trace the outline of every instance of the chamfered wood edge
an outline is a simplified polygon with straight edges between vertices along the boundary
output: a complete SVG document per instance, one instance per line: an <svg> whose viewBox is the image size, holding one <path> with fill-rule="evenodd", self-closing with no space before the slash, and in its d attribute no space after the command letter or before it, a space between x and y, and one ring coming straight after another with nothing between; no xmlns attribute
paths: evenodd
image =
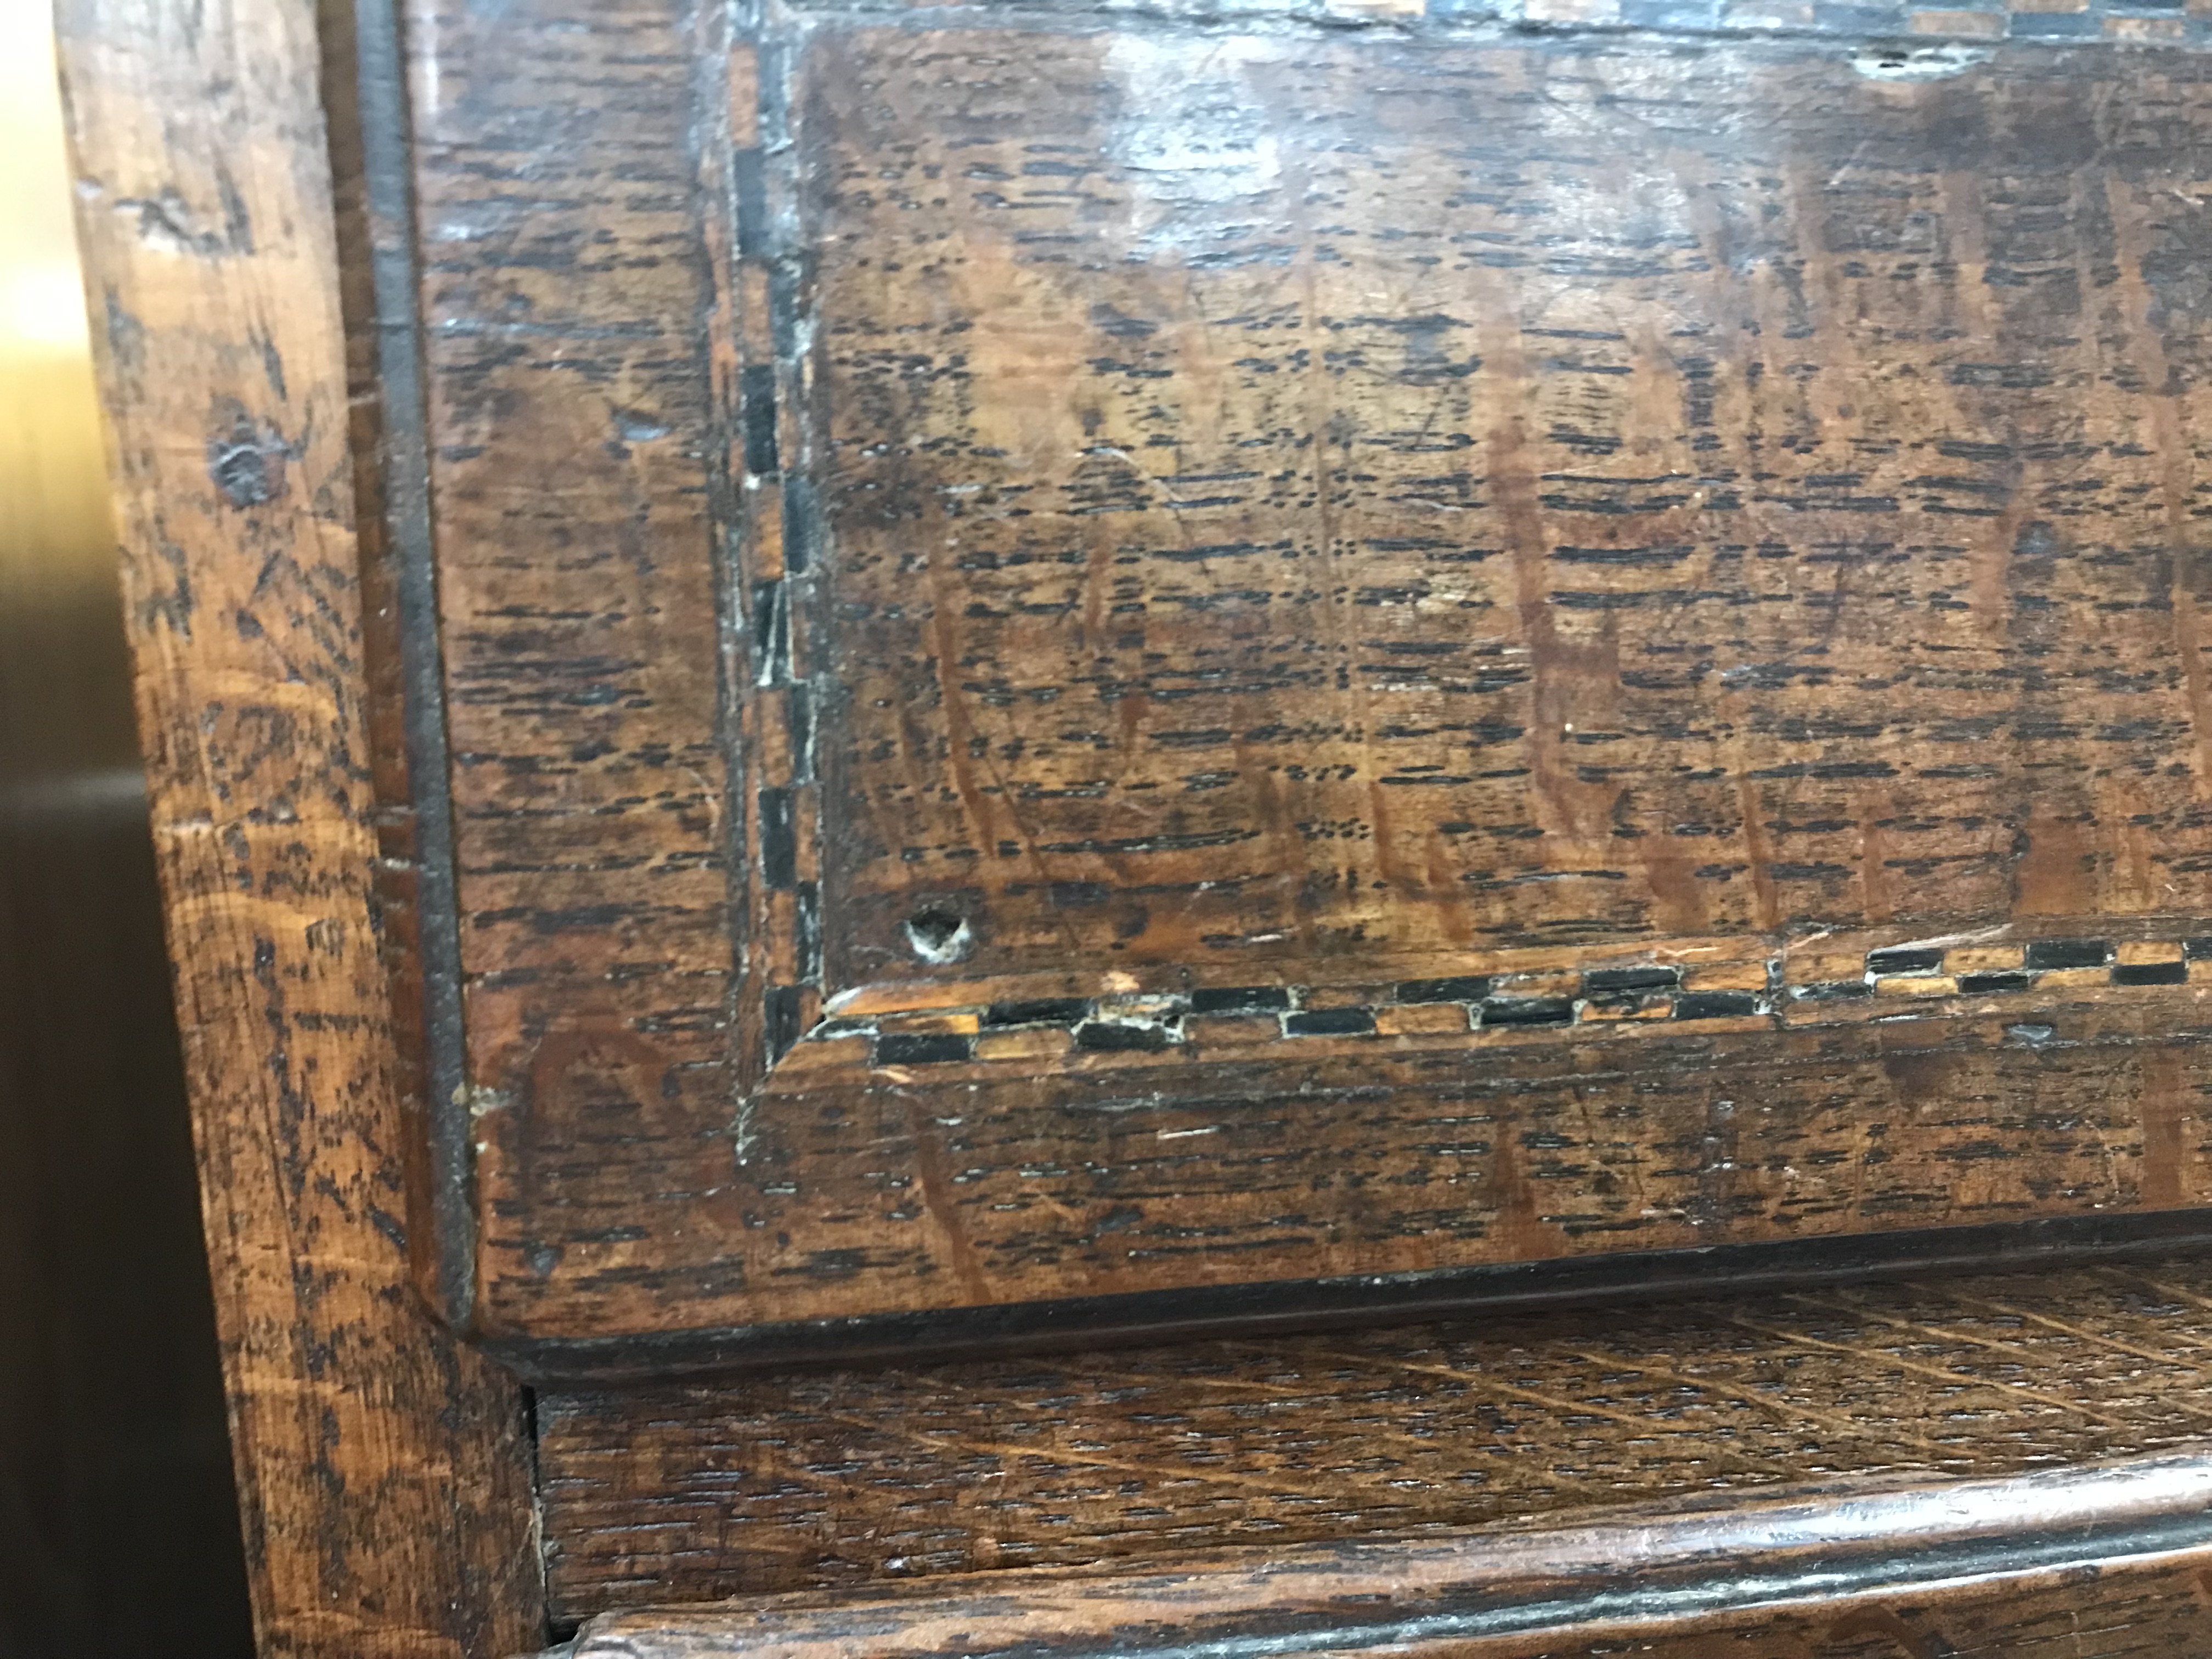
<svg viewBox="0 0 2212 1659"><path fill-rule="evenodd" d="M1566 1525L1635 1505L1759 1503L1815 1485L1844 1490L1973 1480L2196 1452L2212 1424L2212 1301L2201 1258L1886 1280L1869 1284L1485 1315L1433 1322L922 1364L540 1393L537 1403L550 1604L556 1626L600 1613L802 1591L869 1592L876 1582L1129 1563L1265 1541L1274 1547Z"/></svg>
<svg viewBox="0 0 2212 1659"><path fill-rule="evenodd" d="M2194 1209L2113 1217L2088 1216L1498 1264L1437 1272L1267 1282L843 1319L589 1339L484 1339L479 1346L534 1386L646 1381L799 1366L948 1359L985 1353L1046 1352L1084 1346L1416 1322L1460 1314L1569 1307L1632 1294L1641 1301L1821 1284L1905 1269L1920 1275L2130 1259L2212 1248L2212 1211Z"/></svg>
<svg viewBox="0 0 2212 1659"><path fill-rule="evenodd" d="M476 1296L477 1196L467 1100L456 866L423 392L416 224L408 148L408 95L401 22L394 0L321 0L340 267L339 298L347 346L364 602L363 653L380 854L374 865L408 1161L410 1261L417 1285L442 1318L463 1334L471 1326Z"/></svg>
<svg viewBox="0 0 2212 1659"><path fill-rule="evenodd" d="M866 1650L878 1656L1010 1654L1066 1659L1097 1654L1475 1652L1540 1634L1546 1647L1604 1630L1653 1634L1755 1610L1778 1612L1873 1597L2011 1595L2045 1577L2212 1561L2212 1457L2146 1458L1988 1480L1872 1492L1828 1491L1717 1511L1681 1507L1624 1511L1572 1526L1424 1539L1218 1551L1137 1570L991 1572L857 1596L803 1593L698 1607L604 1616L586 1623L568 1652L575 1659L691 1659L725 1653L775 1659Z"/></svg>
<svg viewBox="0 0 2212 1659"><path fill-rule="evenodd" d="M391 1031L368 874L376 849L371 831L348 399L315 9L283 0L61 0L58 20L91 309L121 526L124 587L191 1103L256 1622L266 1653L442 1659L507 1652L544 1639L524 1398L513 1380L449 1339L421 1310L409 1286Z"/></svg>

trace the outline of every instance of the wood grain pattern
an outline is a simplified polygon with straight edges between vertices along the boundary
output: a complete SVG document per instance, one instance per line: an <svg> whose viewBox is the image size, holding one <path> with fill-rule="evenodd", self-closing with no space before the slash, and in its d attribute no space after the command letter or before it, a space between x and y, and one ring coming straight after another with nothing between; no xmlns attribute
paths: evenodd
<svg viewBox="0 0 2212 1659"><path fill-rule="evenodd" d="M304 7L254 1L70 0L59 13L85 246L122 526L125 586L177 989L259 1643L268 1655L445 1659L514 1651L544 1637L521 1403L517 1388L432 1324L409 1294L392 1057L368 880L374 854L361 677L348 404L314 14Z"/></svg>
<svg viewBox="0 0 2212 1659"><path fill-rule="evenodd" d="M1930 933L2018 920L2212 907L2212 848L2189 555L2172 544L2195 463L2165 439L2194 427L2189 331L2163 327L2160 271L2196 245L2148 198L2202 176L2207 158L2160 129L2193 74L2100 121L2098 65L2024 58L1900 94L1830 53L1302 45L1228 37L1203 52L1172 38L933 31L826 36L803 72L829 590L811 617L843 683L819 720L836 854L824 878L828 985L1186 965L1189 977L1417 979L1392 960L1525 945L1640 944L1901 925ZM956 975L904 947L898 924L929 903L959 910L973 934Z"/></svg>
<svg viewBox="0 0 2212 1659"><path fill-rule="evenodd" d="M1903 64L1826 45L1565 39L1484 44L1437 26L1316 33L1284 16L1239 31L1025 14L963 23L784 13L743 27L672 0L417 10L408 25L424 430L441 677L415 702L449 745L456 984L425 1091L441 1193L474 1193L426 1271L451 1318L543 1371L571 1344L1373 1275L2203 1206L2212 1194L2204 1011L2212 969L2212 828L2192 524L2202 350L2191 310L2204 228L2170 206L2212 179L2197 55L2022 50Z"/></svg>
<svg viewBox="0 0 2212 1659"><path fill-rule="evenodd" d="M1518 1535L1230 1552L1122 1575L988 1574L949 1590L860 1598L787 1597L708 1608L612 1616L587 1626L574 1648L580 1659L803 1655L1183 1654L1196 1651L1461 1656L1485 1659L1577 1654L1940 1655L2021 1652L2049 1642L2078 1656L2203 1652L2212 1589L2203 1461L2186 1459L1873 1496L1742 1506L1723 1514L1643 1516Z"/></svg>
<svg viewBox="0 0 2212 1659"><path fill-rule="evenodd" d="M709 535L708 483L719 476L702 308L711 299L696 165L692 20L667 0L628 0L620 6L553 3L501 13L421 6L408 19L417 76L436 76L436 98L417 100L412 181L421 231L427 461L440 531L437 588L466 1001L466 1102L432 1101L476 1125L486 1276L532 1280L659 1227L658 1213L708 1201L729 1158L731 1044L761 1027L738 1007L729 877L733 795L722 744L721 592ZM532 1228L528 1218L600 1165L640 1177L658 1195L621 1219L592 1216L576 1237ZM506 1146L518 1133L542 1150L538 1163L508 1175Z"/></svg>
<svg viewBox="0 0 2212 1659"><path fill-rule="evenodd" d="M1664 1501L1735 1504L1814 1482L1838 1487L1995 1477L2185 1449L2212 1432L2212 1286L2200 1264L2174 1261L2039 1275L2009 1274L1456 1321L1446 1324L624 1390L549 1391L538 1396L539 1465L550 1593L557 1618L810 1587L854 1593L889 1578L1143 1562L1176 1551L1559 1524L1591 1510Z"/></svg>
<svg viewBox="0 0 2212 1659"><path fill-rule="evenodd" d="M2064 1642L2080 1656L2204 1648L2212 1291L2181 1264L1029 1359L544 1396L537 1492L520 1392L407 1301L400 1113L367 872L432 854L373 811L351 471L418 438L435 521L441 762L384 775L456 830L459 1087L418 1083L422 1141L466 1138L413 1184L474 1199L422 1255L447 1311L492 1337L602 1339L612 1370L662 1363L646 1335L785 1321L1994 1219L2170 1211L2204 1198L2203 758L2194 568L2197 221L2200 65L2184 54L2015 56L1900 81L1804 49L1261 34L778 21L759 42L676 0L410 11L413 240L398 221L419 315L398 319L335 262L325 119L349 167L349 98L318 104L309 16L260 1L69 0L64 32L127 539L130 598L263 1642L272 1653L491 1656L544 1638L532 1497L546 1499L559 1614L801 1584L812 1599L607 1619L580 1653L1127 1651L1223 1640L1307 1652L1923 1654ZM420 328L423 416L368 396L367 330ZM398 603L405 505L375 471L371 604ZM1141 83L1206 116L1180 132L1115 100ZM1177 704L1234 703L1218 766ZM1423 224L1471 227L1470 252L1423 253ZM339 349L339 295L361 325L352 386ZM1510 674L1438 668L1486 641ZM1516 779L1443 769L1494 748ZM1280 591L1224 568L1273 557Z"/></svg>

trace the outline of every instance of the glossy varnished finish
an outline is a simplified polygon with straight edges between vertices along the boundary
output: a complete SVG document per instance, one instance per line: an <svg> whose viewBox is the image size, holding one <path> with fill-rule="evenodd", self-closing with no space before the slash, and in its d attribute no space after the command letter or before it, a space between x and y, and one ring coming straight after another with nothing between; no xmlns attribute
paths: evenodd
<svg viewBox="0 0 2212 1659"><path fill-rule="evenodd" d="M1717 1509L1811 1481L1838 1488L1996 1476L2182 1450L2212 1433L2212 1285L2196 1263L2175 1261L2043 1275L1997 1275L1291 1337L921 1368L813 1373L722 1385L540 1395L539 1475L556 1617L812 1587L855 1593L876 1581L1013 1567L1143 1562L1179 1550L1532 1526L1620 1505L1701 1499Z"/></svg>
<svg viewBox="0 0 2212 1659"><path fill-rule="evenodd" d="M402 725L446 746L404 802L453 851L395 860L395 891L452 943L451 993L425 983L426 1277L449 1316L535 1370L655 1368L676 1340L752 1327L795 1354L867 1317L1027 1306L1060 1323L1163 1324L1180 1292L1442 1273L1648 1251L2177 1212L2204 1204L2212 880L2192 524L2201 226L2171 206L2212 176L2196 53L2030 49L1898 56L1828 41L1492 37L1448 18L1317 31L1297 15L1091 22L1064 10L893 19L794 9L732 22L662 0L544 4L518 13L424 9L404 33L415 89L390 164L415 204L413 307L424 382L411 437L430 514L398 557L438 605L390 646L411 665ZM407 885L450 877L449 912Z"/></svg>
<svg viewBox="0 0 2212 1659"><path fill-rule="evenodd" d="M1878 1600L1842 1599L1809 1607L1786 1607L1711 1615L1674 1622L1613 1620L1551 1633L1439 1641L1387 1650L1462 1659L1613 1659L1625 1653L1649 1659L1907 1659L1954 1653L2005 1654L2049 1646L2083 1659L2118 1659L2146 1652L2194 1654L2207 1616L2204 1559L2198 1558L2124 1567L2094 1579L2094 1607L2082 1607L2079 1577L2063 1571L1949 1584L1907 1600L1901 1611ZM713 1628L679 1644L639 1641L618 1631L606 1646L582 1650L588 1656L635 1652L643 1659L745 1651L732 1632ZM1118 1625L1088 1643L1070 1642L1066 1651L1100 1654L1126 1652ZM837 1651L837 1634L825 1632L823 1651ZM1338 1654L1382 1650L1337 1647Z"/></svg>
<svg viewBox="0 0 2212 1659"><path fill-rule="evenodd" d="M577 1642L578 1659L693 1659L738 1653L769 1659L867 1652L875 1656L1186 1654L1194 1651L1468 1656L1468 1659L1527 1659L1571 1654L1920 1656L2017 1652L2051 1641L2086 1659L2144 1652L2203 1653L2212 1611L2212 1491L2203 1460L2183 1459L1915 1491L1739 1506L1723 1515L1632 1514L1583 1527L1508 1535L1229 1552L1122 1575L988 1574L947 1589L839 1600L799 1596L595 1621Z"/></svg>
<svg viewBox="0 0 2212 1659"><path fill-rule="evenodd" d="M184 1044L258 1638L270 1655L486 1659L538 1644L543 1634L520 1391L422 1313L408 1286L394 1063L368 892L373 856L346 394L315 19L305 8L249 1L190 7L87 0L60 9L80 215L118 489L125 599ZM137 1595L129 1559L117 1559L111 1593Z"/></svg>

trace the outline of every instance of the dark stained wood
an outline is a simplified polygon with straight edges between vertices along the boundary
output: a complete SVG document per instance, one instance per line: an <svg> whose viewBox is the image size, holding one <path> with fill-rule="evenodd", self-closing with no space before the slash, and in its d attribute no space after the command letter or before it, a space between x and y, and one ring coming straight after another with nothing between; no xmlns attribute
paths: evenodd
<svg viewBox="0 0 2212 1659"><path fill-rule="evenodd" d="M59 13L83 237L124 545L124 585L190 1091L258 1633L270 1655L441 1659L509 1653L544 1639L522 1401L514 1384L443 1334L409 1294L392 1054L368 884L374 846L360 658L347 392L313 13L260 1L68 0ZM130 1561L115 1562L111 1593L134 1595Z"/></svg>
<svg viewBox="0 0 2212 1659"><path fill-rule="evenodd" d="M2018 1653L2044 1647L2089 1659L2144 1653L2203 1654L2212 1632L2212 1536L2206 1463L2182 1459L1871 1496L1739 1506L1723 1513L1633 1516L1575 1528L1399 1542L1226 1552L1127 1575L989 1574L952 1589L849 1600L804 1596L606 1619L586 1627L576 1659L696 1659L741 1653L757 1659L842 1654L1085 1656L1252 1650L1281 1654L1401 1654L1490 1659L1607 1654L1861 1656Z"/></svg>
<svg viewBox="0 0 2212 1659"><path fill-rule="evenodd" d="M2084 1659L2114 1659L2146 1653L2192 1655L2200 1651L2207 1607L2202 1555L2089 1575L2069 1570L1969 1581L1915 1597L1871 1595L1663 1622L1621 1620L1547 1633L1388 1649L1471 1659L1612 1659L1626 1651L1645 1659L1914 1659L1959 1653L2008 1654L2051 1649ZM635 1650L647 1659L673 1653L707 1654L744 1650L716 1639L718 1633L679 1646L639 1643ZM1118 1629L1090 1650L1118 1653ZM584 1650L593 1658L607 1649Z"/></svg>
<svg viewBox="0 0 2212 1659"><path fill-rule="evenodd" d="M450 1318L536 1370L656 1364L621 1339L694 1339L836 1319L1073 1303L1052 1317L1145 1324L1095 1299L1180 1293L2052 1218L2112 1222L2207 1204L2212 841L2192 525L2203 226L2173 207L2212 179L2194 52L1866 52L1822 44L1579 37L1475 42L1436 18L1317 33L1281 16L1229 33L1176 21L772 16L737 38L681 0L423 10L405 33L416 96L386 146L412 159L414 328L424 379L414 447L431 512L395 556L438 608L398 630L416 819L453 842L404 867L422 976L428 1285Z"/></svg>
<svg viewBox="0 0 2212 1659"><path fill-rule="evenodd" d="M1485 34L1443 4L1254 15L726 9L676 0L329 10L70 0L65 30L130 559L130 598L263 1642L271 1651L495 1659L593 1616L577 1655L1434 1651L1468 1656L2212 1652L2211 1286L2180 1261L1850 1290L1810 1281L1877 1264L2118 1250L2198 1230L2212 1186L2212 859L2194 558L2208 61L2188 49L1915 51L1857 41ZM1382 1313L1413 1297L1591 1295L1613 1306L1036 1357L583 1387L788 1354ZM535 1400L414 1309L411 1276L461 1334L567 1384ZM1621 1299L1704 1273L1729 1291L1691 1305ZM1532 21L1610 22L1612 0L1546 0Z"/></svg>
<svg viewBox="0 0 2212 1659"><path fill-rule="evenodd" d="M723 1385L540 1394L538 1463L551 1599L556 1618L813 1587L857 1594L888 1578L1121 1563L1126 1571L1171 1552L1264 1543L1275 1549L1350 1537L1415 1539L1460 1528L1527 1528L1638 1503L1702 1501L1720 1508L1812 1482L1847 1492L1875 1484L1989 1478L2190 1449L2212 1433L2212 1283L2200 1265L2172 1261L2042 1275L1996 1275L1665 1305L1471 1319L1439 1325L916 1368L775 1376Z"/></svg>
<svg viewBox="0 0 2212 1659"><path fill-rule="evenodd" d="M429 1050L431 1119L459 1117L447 1140L496 1160L513 1119L548 1155L509 1193L491 1169L478 1172L487 1259L450 1267L434 1289L459 1318L477 1273L532 1283L661 1230L659 1217L727 1182L732 1034L760 1030L757 1011L742 1015L731 961L730 792L721 739L720 593L706 489L716 465L708 343L729 319L705 313L713 289L695 138L702 64L684 7L669 0L555 0L517 12L446 8L421 15L407 42L417 60L437 64L438 96L416 101L411 180L419 234L425 465L438 527L436 586L450 805L459 900L461 964L470 977L460 1055ZM566 1184L635 1179L659 1196L581 1224L593 1237L511 1236L546 1205L578 1209ZM576 1121L570 1099L601 1108L601 1121Z"/></svg>

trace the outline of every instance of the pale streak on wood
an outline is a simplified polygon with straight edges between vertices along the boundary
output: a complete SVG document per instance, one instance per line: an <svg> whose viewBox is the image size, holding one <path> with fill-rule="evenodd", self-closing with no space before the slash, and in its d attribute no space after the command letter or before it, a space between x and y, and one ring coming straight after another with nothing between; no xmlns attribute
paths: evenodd
<svg viewBox="0 0 2212 1659"><path fill-rule="evenodd" d="M2171 1357L2137 1345L2122 1342L2079 1326L1996 1301L1954 1293L1956 1302L2001 1318L2019 1319L2110 1351L2160 1364L2170 1363ZM1990 1350L2022 1355L2031 1352L2021 1345L1886 1318L1881 1322L1923 1330L1948 1340L1963 1340ZM1863 1316L1881 1318L1865 1305L1863 1297L1843 1296L1830 1299L1800 1297L1791 1298L1815 1305L1839 1306ZM2212 1421L2212 1407L2177 1400L2175 1408L2189 1415Z"/></svg>
<svg viewBox="0 0 2212 1659"><path fill-rule="evenodd" d="M1110 1470L1157 1479L1163 1477L1221 1486L1250 1495L1264 1491L1297 1492L1326 1501L1334 1501L1341 1494L1323 1489L1280 1481L1261 1482L1241 1475L1227 1475L1201 1468L1169 1468L1164 1464L1102 1457L1093 1453L1058 1445L1045 1448L1020 1445L948 1432L935 1433L906 1427L895 1422L871 1421L854 1416L827 1413L830 1419L864 1431L880 1432L934 1451L959 1451L1015 1460L1043 1459L1074 1467Z"/></svg>
<svg viewBox="0 0 2212 1659"><path fill-rule="evenodd" d="M1541 1406L1552 1410L1599 1418L1636 1430L1649 1428L1648 1420L1594 1401L1572 1401L1501 1381L1474 1369L1425 1364L1396 1357L1390 1362L1395 1369L1460 1381L1502 1398ZM1705 1449L1706 1454L1756 1468L1760 1461L1743 1455L1717 1441ZM1362 1357L1350 1352L1336 1352L1316 1351L1316 1358L1351 1364L1364 1363Z"/></svg>
<svg viewBox="0 0 2212 1659"><path fill-rule="evenodd" d="M1815 1424L1832 1433L1856 1438L1863 1434L1863 1428L1840 1416L1808 1408L1801 1401L1785 1404L1765 1397L1754 1389L1738 1388L1727 1392L1726 1398L1762 1411L1778 1421L1794 1425ZM1700 1392L1714 1390L1717 1385L1712 1379L1702 1379L1688 1371L1650 1360L1638 1359L1624 1355L1610 1355L1595 1346L1578 1346L1567 1352L1606 1370L1660 1376ZM1932 1449L1933 1443L1923 1436L1901 1436L1920 1450Z"/></svg>
<svg viewBox="0 0 2212 1659"><path fill-rule="evenodd" d="M1799 1332L1788 1332L1739 1316L1723 1316L1729 1322L1748 1330L1796 1344L1865 1358L1948 1383L1964 1383L2017 1394L2061 1411L2075 1413L2112 1428L2125 1428L2125 1420L2103 1413L2077 1401L2070 1400L2001 1379L1970 1378L1910 1360L1893 1352L1878 1348L1861 1349L1834 1343ZM1868 1316L1887 1326L1929 1332L1929 1328L1869 1312Z"/></svg>
<svg viewBox="0 0 2212 1659"><path fill-rule="evenodd" d="M63 0L59 25L79 181L79 209L122 526L124 580L201 1170L202 1189L260 1651L312 1659L490 1659L544 1638L520 1389L438 1332L409 1295L385 994L368 890L371 858L346 398L314 9L272 0ZM220 477L212 463L251 433L244 472Z"/></svg>
<svg viewBox="0 0 2212 1659"><path fill-rule="evenodd" d="M1517 1394L1491 1382L1477 1370L1413 1364L1395 1358L1389 1363L1397 1369L1440 1376L1549 1407L1579 1411L1584 1408L1579 1404L1547 1400L1523 1390ZM1242 1389L1270 1396L1280 1402L1285 1397L1279 1384L1241 1378L1215 1376L1208 1380L1211 1388ZM1364 1425L1362 1437L1370 1442L1431 1449L1419 1437ZM1559 1484L1595 1494L1607 1502L1618 1501L1618 1494L1600 1484L1553 1469L1547 1477ZM1142 1389L1150 1381L1133 1372L1122 1373L1130 1387ZM1335 1355L1338 1359L1364 1366L1370 1362L1364 1356ZM1341 1503L1346 1494L1340 1490L1328 1494L1333 1501ZM1332 1357L1326 1350L1316 1350L1315 1357L1324 1360ZM1102 1379L1111 1374L1096 1370L1091 1375Z"/></svg>

